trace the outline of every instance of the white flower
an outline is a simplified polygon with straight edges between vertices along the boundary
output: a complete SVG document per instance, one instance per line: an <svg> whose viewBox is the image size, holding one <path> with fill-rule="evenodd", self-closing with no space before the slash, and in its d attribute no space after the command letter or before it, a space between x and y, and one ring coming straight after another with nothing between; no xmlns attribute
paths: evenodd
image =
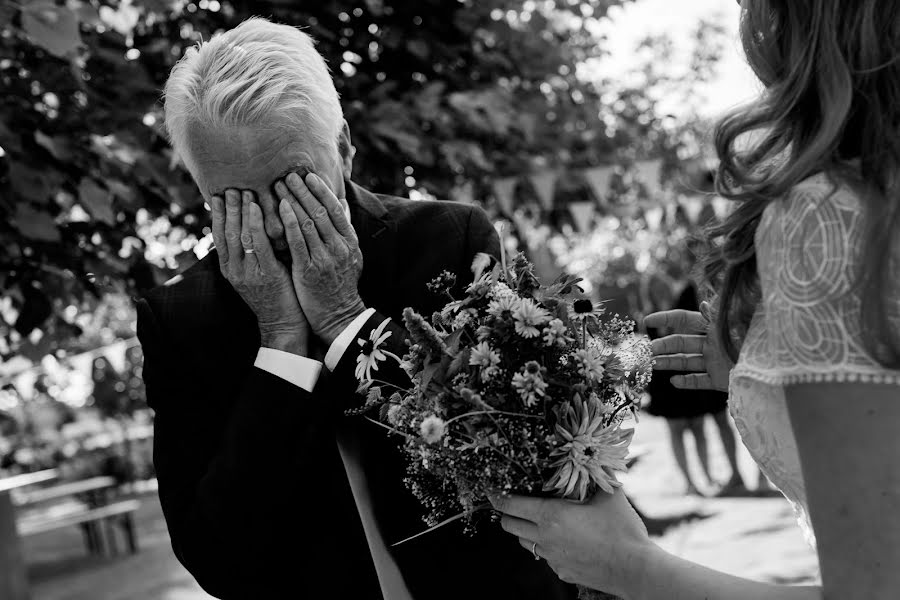
<svg viewBox="0 0 900 600"><path fill-rule="evenodd" d="M505 295L492 300L489 304L487 310L489 314L497 318L503 318L514 313L519 308L521 301L516 295Z"/></svg>
<svg viewBox="0 0 900 600"><path fill-rule="evenodd" d="M461 329L471 323L474 317L472 309L467 309L458 313L455 317L452 322L452 329L455 330Z"/></svg>
<svg viewBox="0 0 900 600"><path fill-rule="evenodd" d="M539 328L550 320L550 316L549 312L529 299L522 299L513 313L515 321L515 329L518 334L525 338L531 338L539 336L541 332Z"/></svg>
<svg viewBox="0 0 900 600"><path fill-rule="evenodd" d="M355 375L359 381L367 381L372 379L372 371L378 371L378 363L385 360L389 357L400 363L401 359L394 354L379 347L392 335L391 331L384 331L388 323L391 319L387 318L376 328L370 334L369 339L366 340L361 338L357 340L361 348L360 354L357 358L357 363L355 371Z"/></svg>
<svg viewBox="0 0 900 600"><path fill-rule="evenodd" d="M500 363L500 357L490 346L489 342L483 341L473 347L469 359L469 364L473 366L479 366L485 368L490 368L494 367Z"/></svg>
<svg viewBox="0 0 900 600"><path fill-rule="evenodd" d="M573 355L579 367L577 372L588 379L600 382L605 372L604 362L604 358L591 349L579 349Z"/></svg>
<svg viewBox="0 0 900 600"><path fill-rule="evenodd" d="M514 374L511 383L513 387L519 394L524 404L529 407L533 407L538 403L539 399L545 395L545 391L548 385L543 379L540 370L540 366L534 361L529 361L525 366L523 370Z"/></svg>
<svg viewBox="0 0 900 600"><path fill-rule="evenodd" d="M510 298L508 297L517 298L516 294L505 282L496 282L491 289L489 294L492 299Z"/></svg>
<svg viewBox="0 0 900 600"><path fill-rule="evenodd" d="M552 346L557 345L560 346L564 346L573 340L567 334L567 328L561 319L556 318L551 320L545 328L543 338L546 346Z"/></svg>
<svg viewBox="0 0 900 600"><path fill-rule="evenodd" d="M434 415L430 415L423 420L420 426L420 434L427 444L433 444L439 442L444 436L446 429L446 424L441 418Z"/></svg>
<svg viewBox="0 0 900 600"><path fill-rule="evenodd" d="M621 485L616 478L615 471L625 471L629 446L634 433L633 429L624 430L614 426L603 426L603 408L600 402L592 398L585 402L576 397L574 404L569 404L556 425L557 438L564 443L551 453L551 457L556 459L551 466L557 468L554 474L544 487L544 491L554 491L558 496L584 501L592 483L608 494Z"/></svg>

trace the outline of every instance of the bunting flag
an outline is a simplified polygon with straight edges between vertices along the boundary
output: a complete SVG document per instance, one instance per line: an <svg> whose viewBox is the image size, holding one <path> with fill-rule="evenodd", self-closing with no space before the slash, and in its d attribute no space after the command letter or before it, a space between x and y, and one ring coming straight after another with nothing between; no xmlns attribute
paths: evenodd
<svg viewBox="0 0 900 600"><path fill-rule="evenodd" d="M511 177L497 180L494 181L492 186L494 195L504 213L509 215L513 214L514 196L515 188L518 182L517 178Z"/></svg>
<svg viewBox="0 0 900 600"><path fill-rule="evenodd" d="M704 202L702 197L698 196L684 196L680 198L680 203L683 208L688 219L691 224L696 224L704 207Z"/></svg>
<svg viewBox="0 0 900 600"><path fill-rule="evenodd" d="M644 214L649 230L655 231L659 229L666 211L662 206L653 206L645 209Z"/></svg>
<svg viewBox="0 0 900 600"><path fill-rule="evenodd" d="M651 194L659 191L661 187L660 180L662 161L658 159L654 160L648 160L635 163L635 168L639 174L640 179L647 187Z"/></svg>
<svg viewBox="0 0 900 600"><path fill-rule="evenodd" d="M544 209L548 211L552 210L554 202L554 195L556 183L558 177L558 173L554 171L545 171L528 176L532 184Z"/></svg>
<svg viewBox="0 0 900 600"><path fill-rule="evenodd" d="M580 202L575 202L568 204L572 217L578 231L582 233L589 232L593 224L596 206L594 202L584 201Z"/></svg>
<svg viewBox="0 0 900 600"><path fill-rule="evenodd" d="M126 340L122 340L109 345L102 349L101 355L107 360L114 370L120 373L124 372L126 367L126 351L128 347L128 343Z"/></svg>
<svg viewBox="0 0 900 600"><path fill-rule="evenodd" d="M92 352L87 352L73 356L68 359L68 363L74 371L90 380L92 375L94 357Z"/></svg>
<svg viewBox="0 0 900 600"><path fill-rule="evenodd" d="M601 206L606 206L607 202L606 195L608 191L611 177L615 170L614 166L603 166L590 168L583 171L583 177L590 187Z"/></svg>

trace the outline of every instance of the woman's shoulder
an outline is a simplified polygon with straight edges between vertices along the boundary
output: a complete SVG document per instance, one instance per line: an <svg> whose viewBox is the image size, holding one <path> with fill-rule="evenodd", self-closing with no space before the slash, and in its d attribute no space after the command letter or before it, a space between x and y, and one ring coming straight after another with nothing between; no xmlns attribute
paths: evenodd
<svg viewBox="0 0 900 600"><path fill-rule="evenodd" d="M757 230L755 242L760 279L764 289L786 291L804 297L795 299L810 302L822 301L844 294L852 288L862 252L863 222L862 203L857 193L850 187L824 174L818 174L796 185L785 197L772 201L764 212Z"/></svg>
<svg viewBox="0 0 900 600"><path fill-rule="evenodd" d="M774 228L775 232L808 233L820 230L824 233L853 233L860 230L862 223L863 204L860 196L851 186L828 174L818 173L796 184L784 197L771 201L764 211L759 229L765 234ZM846 238L842 234L841 241Z"/></svg>

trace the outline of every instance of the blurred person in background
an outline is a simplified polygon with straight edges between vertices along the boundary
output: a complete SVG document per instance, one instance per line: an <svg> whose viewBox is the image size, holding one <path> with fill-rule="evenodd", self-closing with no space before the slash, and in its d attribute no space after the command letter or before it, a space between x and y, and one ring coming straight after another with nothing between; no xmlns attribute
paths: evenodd
<svg viewBox="0 0 900 600"><path fill-rule="evenodd" d="M647 389L651 399L645 410L650 414L666 419L675 461L686 483L686 494L703 495L691 477L685 445L685 437L689 431L692 436L705 481L701 487L718 487L716 495L746 495L747 489L738 467L736 438L728 420L727 407L727 393L713 390L706 391L684 390L673 385L670 379L679 373L672 371L657 371ZM688 278L673 305L670 299L671 286L661 278L657 277L650 284L650 293L658 310L676 310L699 311L697 286ZM706 415L712 416L722 440L723 447L731 469L731 475L728 481L720 486L714 482L709 465L709 453L705 431ZM672 333L664 328L647 330L652 340Z"/></svg>

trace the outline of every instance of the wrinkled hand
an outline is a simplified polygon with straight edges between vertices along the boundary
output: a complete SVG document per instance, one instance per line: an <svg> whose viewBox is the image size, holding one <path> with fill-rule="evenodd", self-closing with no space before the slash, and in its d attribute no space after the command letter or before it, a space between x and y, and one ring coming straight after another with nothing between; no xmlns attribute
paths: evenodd
<svg viewBox="0 0 900 600"><path fill-rule="evenodd" d="M599 492L587 503L581 504L567 500L510 496L491 498L494 508L503 514L501 524L504 530L518 537L522 547L546 560L548 564L563 581L623 597L628 597L643 569L643 563L653 547L643 523L620 488L613 495Z"/></svg>
<svg viewBox="0 0 900 600"><path fill-rule="evenodd" d="M308 174L304 180L296 173L291 173L282 181L276 182L275 189L281 200L279 209L292 259L291 274L296 294L315 334L330 346L336 338L365 308L358 292L358 284L363 265L363 258L355 232L347 219L342 205L322 179L314 174Z"/></svg>
<svg viewBox="0 0 900 600"><path fill-rule="evenodd" d="M644 323L647 328L664 329L675 333L652 341L652 351L656 358L654 369L668 371L684 371L690 374L672 377L673 386L684 389L711 390L728 391L730 371L733 365L712 330L712 322L709 316L708 304L704 302L701 306L702 312L675 310L654 313L646 317Z"/></svg>
<svg viewBox="0 0 900 600"><path fill-rule="evenodd" d="M262 346L307 356L310 326L302 311L287 268L276 259L270 242L264 230L262 213L251 192L227 189L224 198L214 195L211 200L213 223L212 229L221 272L257 317Z"/></svg>

